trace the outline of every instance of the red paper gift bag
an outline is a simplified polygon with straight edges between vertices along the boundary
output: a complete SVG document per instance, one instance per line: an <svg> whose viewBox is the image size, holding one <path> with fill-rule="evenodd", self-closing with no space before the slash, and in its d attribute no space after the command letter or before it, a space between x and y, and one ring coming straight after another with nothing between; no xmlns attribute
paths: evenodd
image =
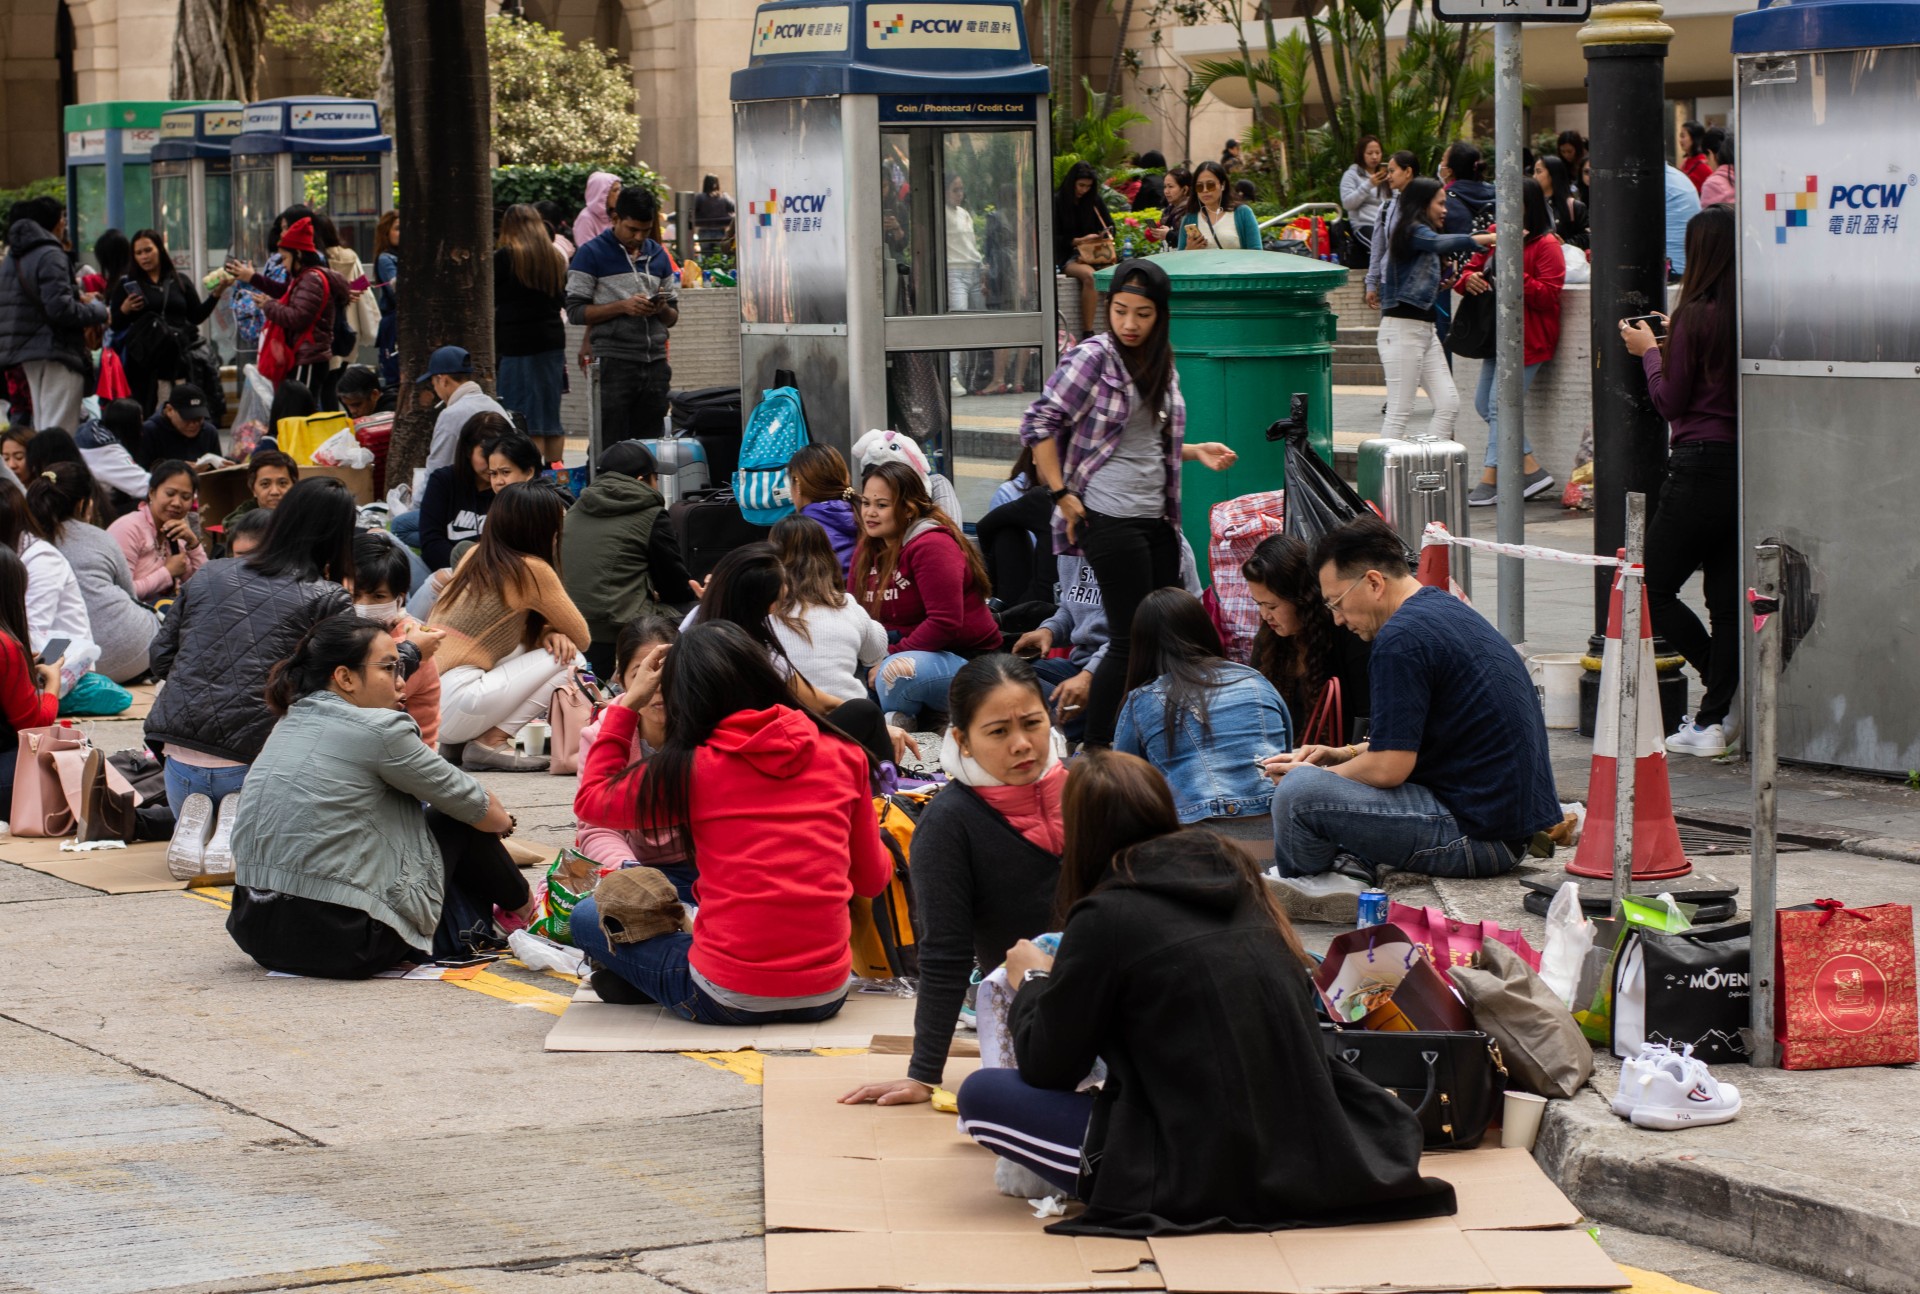
<svg viewBox="0 0 1920 1294"><path fill-rule="evenodd" d="M1775 1027L1784 1069L1817 1069L1911 1063L1920 1060L1920 1020L1916 1013L1915 947L1912 908L1894 903L1852 910L1833 898L1779 911L1777 917Z"/></svg>

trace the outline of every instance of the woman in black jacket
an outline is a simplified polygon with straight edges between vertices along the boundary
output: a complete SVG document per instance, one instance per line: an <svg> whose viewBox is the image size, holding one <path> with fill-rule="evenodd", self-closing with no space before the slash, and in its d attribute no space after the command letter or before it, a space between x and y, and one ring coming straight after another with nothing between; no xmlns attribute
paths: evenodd
<svg viewBox="0 0 1920 1294"><path fill-rule="evenodd" d="M1081 304L1081 332L1083 336L1098 329L1098 295L1092 279L1096 268L1081 258L1081 253L1089 244L1113 237L1113 226L1102 199L1098 174L1088 162L1080 161L1072 166L1055 192L1053 225L1054 257L1059 272L1073 278L1079 285Z"/></svg>
<svg viewBox="0 0 1920 1294"><path fill-rule="evenodd" d="M1226 838L1201 830L1181 831L1165 780L1144 760L1097 751L1078 762L1067 783L1060 901L1069 907L1057 960L1024 941L1009 951L1005 965L1017 992L1009 1017L1019 1070L979 1069L958 1093L961 1125L973 1138L1087 1203L1084 1213L1047 1228L1055 1233L1134 1236L1226 1229L1267 1230L1440 1216L1456 1211L1452 1186L1419 1176L1422 1130L1405 1104L1323 1049L1305 952L1246 854ZM1106 1062L1106 1082L1097 1092L1077 1092L1097 1060Z"/></svg>
<svg viewBox="0 0 1920 1294"><path fill-rule="evenodd" d="M560 404L565 384L565 329L562 321L568 266L535 206L518 203L505 211L493 260L495 325L499 399L508 412L522 415L527 434L538 442L546 461L557 461L564 450L564 432L560 420Z"/></svg>
<svg viewBox="0 0 1920 1294"><path fill-rule="evenodd" d="M148 228L132 235L133 269L109 287L110 324L118 335L131 396L140 402L143 415L151 416L157 407L159 381L175 382L189 380L189 356L198 339L198 328L212 313L226 289L225 282L203 300L190 279L175 268L161 234Z"/></svg>

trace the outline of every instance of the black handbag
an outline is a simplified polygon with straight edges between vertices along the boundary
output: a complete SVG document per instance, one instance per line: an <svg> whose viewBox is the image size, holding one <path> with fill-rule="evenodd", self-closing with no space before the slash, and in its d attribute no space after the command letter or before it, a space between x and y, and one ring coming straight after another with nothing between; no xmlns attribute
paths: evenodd
<svg viewBox="0 0 1920 1294"><path fill-rule="evenodd" d="M1464 295L1453 316L1447 339L1449 350L1457 356L1485 360L1493 359L1496 352L1496 293L1490 285L1486 292Z"/></svg>
<svg viewBox="0 0 1920 1294"><path fill-rule="evenodd" d="M1343 1029L1323 1022L1320 1030L1327 1055L1343 1060L1403 1102L1421 1122L1426 1150L1470 1149L1480 1142L1493 1118L1506 1073L1496 1045L1485 1032L1405 1032Z"/></svg>

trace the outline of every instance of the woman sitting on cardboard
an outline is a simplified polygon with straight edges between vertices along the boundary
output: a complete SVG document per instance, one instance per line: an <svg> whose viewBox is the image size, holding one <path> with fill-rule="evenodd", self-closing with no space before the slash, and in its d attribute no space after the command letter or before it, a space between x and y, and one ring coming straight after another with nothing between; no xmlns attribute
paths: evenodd
<svg viewBox="0 0 1920 1294"><path fill-rule="evenodd" d="M1006 969L1017 994L1008 1017L1019 1069L981 1069L958 1092L961 1127L975 1140L1088 1204L1083 1213L1048 1228L1056 1233L1135 1236L1223 1229L1268 1230L1441 1216L1456 1211L1452 1186L1419 1176L1422 1130L1405 1104L1323 1049L1304 949L1263 884L1252 858L1224 836L1181 828L1166 781L1144 760L1115 752L1094 752L1077 763L1064 790L1065 843L1059 901L1067 915L1057 959L1024 940L1007 952ZM1099 1058L1109 1075L1099 1091L1076 1091Z"/></svg>

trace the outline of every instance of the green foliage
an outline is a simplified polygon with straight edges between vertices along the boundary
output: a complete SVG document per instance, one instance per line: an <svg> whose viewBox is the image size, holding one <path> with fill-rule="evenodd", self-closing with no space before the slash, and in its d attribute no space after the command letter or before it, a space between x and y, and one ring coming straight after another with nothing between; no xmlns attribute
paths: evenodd
<svg viewBox="0 0 1920 1294"><path fill-rule="evenodd" d="M306 62L315 73L322 93L344 97L372 99L377 95L384 40L384 12L380 0L326 0L303 12L286 6L271 7L266 14L266 43Z"/></svg>
<svg viewBox="0 0 1920 1294"><path fill-rule="evenodd" d="M0 217L15 203L41 197L51 196L62 202L66 203L66 183L64 177L58 176L34 180L19 188L9 189L0 189Z"/></svg>
<svg viewBox="0 0 1920 1294"><path fill-rule="evenodd" d="M559 165L504 165L494 168L492 175L493 203L498 210L516 204L552 200L574 211L584 205L586 184L592 172L605 171L620 177L623 186L640 185L651 189L661 201L664 212L672 199L670 188L644 163L604 162Z"/></svg>
<svg viewBox="0 0 1920 1294"><path fill-rule="evenodd" d="M1108 104L1105 96L1095 94L1089 80L1082 78L1082 87L1090 107L1089 114L1072 122L1069 148L1054 155L1052 187L1057 188L1073 165L1081 160L1090 163L1103 180L1131 160L1134 149L1125 136L1126 129L1150 121L1145 114L1127 104Z"/></svg>

